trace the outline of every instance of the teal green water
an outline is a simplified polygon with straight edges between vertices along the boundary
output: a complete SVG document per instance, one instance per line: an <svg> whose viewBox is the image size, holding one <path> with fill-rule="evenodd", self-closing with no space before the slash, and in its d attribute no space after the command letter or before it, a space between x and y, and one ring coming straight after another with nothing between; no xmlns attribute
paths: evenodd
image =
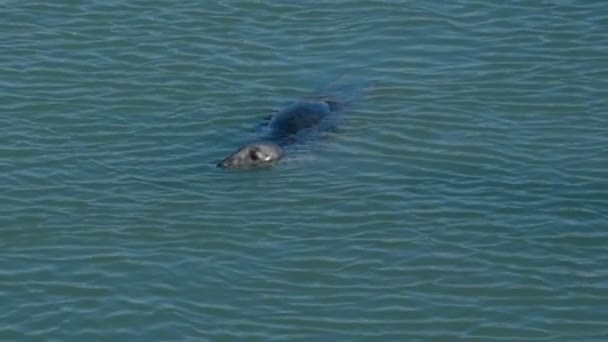
<svg viewBox="0 0 608 342"><path fill-rule="evenodd" d="M0 341L199 341L203 340L317 341L608 341L608 3L604 1L315 1L270 3L241 1L0 1L0 294ZM340 121L339 129L297 147L278 167L234 173L216 168L214 164L256 133L255 128L267 114L326 85L344 74L368 86Z"/></svg>

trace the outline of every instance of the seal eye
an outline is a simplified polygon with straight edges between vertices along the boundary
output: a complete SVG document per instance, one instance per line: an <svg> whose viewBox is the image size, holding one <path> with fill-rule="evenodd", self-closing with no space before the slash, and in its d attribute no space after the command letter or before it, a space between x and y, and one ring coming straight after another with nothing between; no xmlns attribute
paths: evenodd
<svg viewBox="0 0 608 342"><path fill-rule="evenodd" d="M249 153L250 158L255 161L259 159L259 156L256 150L251 150Z"/></svg>

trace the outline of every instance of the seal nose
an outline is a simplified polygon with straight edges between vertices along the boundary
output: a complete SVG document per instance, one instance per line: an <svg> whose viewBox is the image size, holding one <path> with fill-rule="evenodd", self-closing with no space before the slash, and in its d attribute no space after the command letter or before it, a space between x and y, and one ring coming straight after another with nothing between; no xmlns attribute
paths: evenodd
<svg viewBox="0 0 608 342"><path fill-rule="evenodd" d="M229 168L233 167L234 163L234 161L233 161L228 158L223 160L222 160L217 163L216 166L219 168Z"/></svg>

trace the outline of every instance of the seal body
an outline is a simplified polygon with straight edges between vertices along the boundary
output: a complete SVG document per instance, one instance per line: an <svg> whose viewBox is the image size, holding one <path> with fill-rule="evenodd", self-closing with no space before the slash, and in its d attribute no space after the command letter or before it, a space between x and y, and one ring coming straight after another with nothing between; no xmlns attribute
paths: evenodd
<svg viewBox="0 0 608 342"><path fill-rule="evenodd" d="M331 109L328 103L324 101L300 101L292 104L281 111L273 117L268 126L271 131L269 135L279 142L287 143L280 140L287 138L294 138L297 134L306 129L316 126L331 113Z"/></svg>
<svg viewBox="0 0 608 342"><path fill-rule="evenodd" d="M311 129L320 125L336 108L334 103L329 101L316 100L296 101L272 117L267 127L267 134L260 139L249 144L243 146L216 165L225 168L244 168L265 166L269 166L277 162L286 155L284 147L295 142L301 138Z"/></svg>

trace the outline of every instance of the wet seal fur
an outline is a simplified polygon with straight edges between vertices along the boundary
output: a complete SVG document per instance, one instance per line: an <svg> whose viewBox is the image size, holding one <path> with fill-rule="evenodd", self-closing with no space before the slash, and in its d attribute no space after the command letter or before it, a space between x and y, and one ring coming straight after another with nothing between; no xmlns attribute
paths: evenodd
<svg viewBox="0 0 608 342"><path fill-rule="evenodd" d="M241 147L216 165L223 168L248 168L266 166L272 165L276 163L286 155L284 147L302 138L310 129L318 126L333 112L337 111L341 107L339 102L328 99L315 99L298 101L291 104L272 117L267 127L268 133L265 137Z"/></svg>

